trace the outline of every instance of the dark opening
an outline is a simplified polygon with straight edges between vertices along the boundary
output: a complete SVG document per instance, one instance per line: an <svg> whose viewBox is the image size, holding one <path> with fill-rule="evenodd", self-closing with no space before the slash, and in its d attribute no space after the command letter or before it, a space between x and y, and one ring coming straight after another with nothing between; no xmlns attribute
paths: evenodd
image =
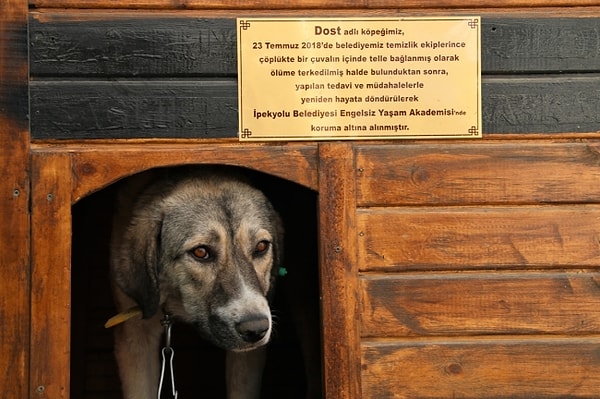
<svg viewBox="0 0 600 399"><path fill-rule="evenodd" d="M268 347L267 364L263 379L263 398L305 398L308 387L305 376L303 342L315 342L306 361L318 393L309 396L320 397L321 385L321 364L319 292L318 288L317 193L290 181L248 170L254 184L268 196L282 217L285 227L285 267L289 274L278 278L272 307L275 318L275 333ZM114 184L83 199L73 206L72 295L71 398L92 399L119 399L121 395L117 367L113 354L113 331L103 328L105 321L115 313L109 279L109 241L116 189ZM175 379L180 398L198 397L225 398L224 351L204 342L191 327L177 322L173 328L172 345L175 351ZM300 339L312 335L310 340Z"/></svg>

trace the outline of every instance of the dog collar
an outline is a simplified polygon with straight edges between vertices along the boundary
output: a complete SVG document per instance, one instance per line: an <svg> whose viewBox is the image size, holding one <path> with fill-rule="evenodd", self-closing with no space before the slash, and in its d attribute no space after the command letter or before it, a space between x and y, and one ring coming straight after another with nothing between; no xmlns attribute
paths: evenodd
<svg viewBox="0 0 600 399"><path fill-rule="evenodd" d="M138 305L133 307L128 309L124 311L117 314L109 319L104 325L105 328L110 328L120 324L132 318L137 316L142 317L142 312Z"/></svg>

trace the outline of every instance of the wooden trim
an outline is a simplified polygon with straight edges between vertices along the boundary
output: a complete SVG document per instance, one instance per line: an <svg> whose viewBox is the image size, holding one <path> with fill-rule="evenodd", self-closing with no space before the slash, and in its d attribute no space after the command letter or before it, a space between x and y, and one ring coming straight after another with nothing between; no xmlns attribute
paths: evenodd
<svg viewBox="0 0 600 399"><path fill-rule="evenodd" d="M360 333L358 301L358 270L356 258L357 250L356 236L355 175L353 146L349 143L324 143L319 146L319 189L320 269L322 312L325 397L337 399L353 399L360 398Z"/></svg>
<svg viewBox="0 0 600 399"><path fill-rule="evenodd" d="M29 343L30 323L29 298L30 292L29 245L29 193L28 160L29 136L27 114L28 76L27 53L27 3L22 0L1 0L0 5L0 167L2 174L0 181L0 280L0 318L2 325L0 336L0 385L3 398L29 398Z"/></svg>
<svg viewBox="0 0 600 399"><path fill-rule="evenodd" d="M31 392L36 392L36 398L69 398L70 365L71 301L70 283L71 277L71 161L69 154L33 154L32 159L32 235L31 324Z"/></svg>
<svg viewBox="0 0 600 399"><path fill-rule="evenodd" d="M140 143L115 140L111 144L67 145L39 145L33 147L33 153L71 153L73 158L72 202L74 202L122 178L151 168L192 164L212 163L239 166L254 169L298 183L314 190L317 188L317 144L298 143L278 144L240 144L237 140L187 141L187 144L171 142L152 142Z"/></svg>
<svg viewBox="0 0 600 399"><path fill-rule="evenodd" d="M298 0L294 1L278 0L271 0L267 1L255 0L246 1L242 0L182 0L178 1L166 0L132 0L125 2L118 0L30 0L30 5L35 7L62 8L132 8L183 9L302 9L312 8L323 9L333 9L337 8L346 9L395 8L433 8L438 7L453 8L483 7L488 8L511 7L548 7L571 6L596 6L598 1L592 0L500 0L492 2L488 0L470 0L466 1L448 0L367 0L352 1L344 0Z"/></svg>

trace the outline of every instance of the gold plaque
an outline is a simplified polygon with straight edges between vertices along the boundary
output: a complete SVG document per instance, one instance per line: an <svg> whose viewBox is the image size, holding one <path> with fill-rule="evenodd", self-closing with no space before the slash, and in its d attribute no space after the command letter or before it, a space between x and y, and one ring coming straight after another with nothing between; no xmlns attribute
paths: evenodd
<svg viewBox="0 0 600 399"><path fill-rule="evenodd" d="M481 138L480 17L429 18L241 18L237 20L238 54L239 140L316 140L426 138Z"/></svg>

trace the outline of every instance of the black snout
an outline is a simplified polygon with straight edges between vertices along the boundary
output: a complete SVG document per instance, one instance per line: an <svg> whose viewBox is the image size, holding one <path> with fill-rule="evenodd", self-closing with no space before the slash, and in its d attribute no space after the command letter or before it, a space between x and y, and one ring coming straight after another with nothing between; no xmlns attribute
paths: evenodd
<svg viewBox="0 0 600 399"><path fill-rule="evenodd" d="M262 339L266 334L269 329L269 319L261 315L250 315L236 324L235 326L236 330L243 340L249 343L254 343Z"/></svg>

